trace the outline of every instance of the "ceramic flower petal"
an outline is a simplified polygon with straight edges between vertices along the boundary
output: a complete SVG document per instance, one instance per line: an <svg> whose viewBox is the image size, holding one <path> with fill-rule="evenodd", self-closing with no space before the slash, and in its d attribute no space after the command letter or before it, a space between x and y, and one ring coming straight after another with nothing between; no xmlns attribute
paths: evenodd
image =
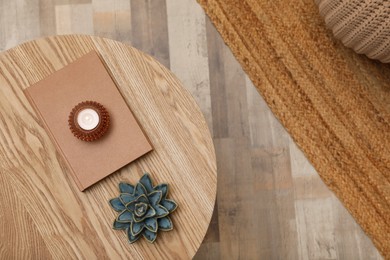
<svg viewBox="0 0 390 260"><path fill-rule="evenodd" d="M143 231L145 224L144 226L144 222L132 222L130 226L131 232L131 233L133 236L137 236L139 234Z"/></svg>
<svg viewBox="0 0 390 260"><path fill-rule="evenodd" d="M169 213L173 212L177 207L177 203L175 201L167 199L164 200L159 203L169 211Z"/></svg>
<svg viewBox="0 0 390 260"><path fill-rule="evenodd" d="M154 187L154 190L158 190L162 192L162 198L165 199L168 193L168 184L164 183L163 183L161 184L160 184Z"/></svg>
<svg viewBox="0 0 390 260"><path fill-rule="evenodd" d="M155 233L157 232L158 228L158 224L156 219L154 218L150 218L146 219L144 223L145 223L145 227L149 230Z"/></svg>
<svg viewBox="0 0 390 260"><path fill-rule="evenodd" d="M146 195L147 193L146 189L143 184L139 183L138 182L135 188L134 195L136 197L138 197L142 195Z"/></svg>
<svg viewBox="0 0 390 260"><path fill-rule="evenodd" d="M119 230L126 229L129 227L130 227L130 222L123 223L119 222L116 220L114 220L113 227L113 229Z"/></svg>
<svg viewBox="0 0 390 260"><path fill-rule="evenodd" d="M143 184L143 185L146 189L147 193L151 193L153 190L153 186L152 181L149 175L150 174L145 173L141 178L139 182Z"/></svg>
<svg viewBox="0 0 390 260"><path fill-rule="evenodd" d="M158 224L158 229L164 231L169 231L173 229L173 224L171 220L168 216L161 218L157 220Z"/></svg>
<svg viewBox="0 0 390 260"><path fill-rule="evenodd" d="M120 194L119 198L123 204L124 205L125 205L135 200L135 197L132 195L127 193L124 193Z"/></svg>
<svg viewBox="0 0 390 260"><path fill-rule="evenodd" d="M125 231L127 232L128 240L130 244L136 242L141 236L141 234L137 235L138 236L133 236L131 233L131 229L130 227Z"/></svg>
<svg viewBox="0 0 390 260"><path fill-rule="evenodd" d="M119 183L119 187L120 193L124 193L133 194L134 190L134 186L130 184L124 182L120 182L122 183Z"/></svg>
<svg viewBox="0 0 390 260"><path fill-rule="evenodd" d="M156 214L156 210L154 208L150 207L147 212L145 216L146 218L150 218L155 216Z"/></svg>
<svg viewBox="0 0 390 260"><path fill-rule="evenodd" d="M167 216L169 213L169 211L164 207L160 205L158 205L155 207L156 211L156 216L157 218L161 218Z"/></svg>
<svg viewBox="0 0 390 260"><path fill-rule="evenodd" d="M109 202L111 206L114 210L118 212L122 212L125 208L124 204L122 202L119 198L114 198L109 201Z"/></svg>
<svg viewBox="0 0 390 260"><path fill-rule="evenodd" d="M138 201L134 200L132 201L127 204L126 205L127 210L131 211L129 212L134 212L135 208L135 206L137 202Z"/></svg>
<svg viewBox="0 0 390 260"><path fill-rule="evenodd" d="M119 214L116 220L119 222L123 223L130 222L131 222L133 218L133 214L129 211L127 210L125 210Z"/></svg>
<svg viewBox="0 0 390 260"><path fill-rule="evenodd" d="M146 228L142 234L147 241L151 243L152 243L156 240L157 236L157 233L151 232L151 231L147 229Z"/></svg>
<svg viewBox="0 0 390 260"><path fill-rule="evenodd" d="M156 205L160 203L162 196L162 192L160 191L154 191L149 194L148 195L149 202L153 205Z"/></svg>
<svg viewBox="0 0 390 260"><path fill-rule="evenodd" d="M146 195L147 194L144 194L140 195L136 200L138 204L140 202L147 203L149 204L149 201Z"/></svg>

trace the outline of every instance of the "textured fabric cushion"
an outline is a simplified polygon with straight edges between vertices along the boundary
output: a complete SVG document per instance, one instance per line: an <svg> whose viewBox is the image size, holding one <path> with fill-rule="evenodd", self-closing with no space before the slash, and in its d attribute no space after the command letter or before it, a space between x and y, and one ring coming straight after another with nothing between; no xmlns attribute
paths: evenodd
<svg viewBox="0 0 390 260"><path fill-rule="evenodd" d="M353 49L358 53L364 54L373 59L377 59L386 63L390 62L390 0L315 0L319 7L320 13L325 19L326 24L333 32L334 36L342 41L344 45Z"/></svg>

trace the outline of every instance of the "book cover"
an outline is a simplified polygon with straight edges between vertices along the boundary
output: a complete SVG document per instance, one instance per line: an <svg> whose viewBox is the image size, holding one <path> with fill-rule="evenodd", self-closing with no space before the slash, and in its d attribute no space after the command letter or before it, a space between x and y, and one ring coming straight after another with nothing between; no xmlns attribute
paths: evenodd
<svg viewBox="0 0 390 260"><path fill-rule="evenodd" d="M119 169L152 150L152 146L121 94L112 78L96 52L92 51L61 69L26 89L25 94L44 124L47 131L66 163L78 188L82 191ZM96 101L104 106L110 115L110 127L103 137L93 142L82 141L74 136L69 128L68 119L73 107L84 101Z"/></svg>

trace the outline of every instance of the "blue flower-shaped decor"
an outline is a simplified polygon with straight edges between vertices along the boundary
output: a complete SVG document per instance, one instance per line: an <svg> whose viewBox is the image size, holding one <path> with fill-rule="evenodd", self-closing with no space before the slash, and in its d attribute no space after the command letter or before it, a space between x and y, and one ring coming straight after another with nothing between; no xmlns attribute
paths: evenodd
<svg viewBox="0 0 390 260"><path fill-rule="evenodd" d="M139 239L142 235L148 242L152 243L156 240L158 230L165 231L169 231L173 229L173 224L168 215L174 211L177 207L177 204L173 200L167 199L168 189L168 184L164 183L154 186L150 177L146 172L141 178L139 182L134 186L130 184L122 182L119 185L120 194L119 197L111 199L109 202L111 206L115 211L120 212L113 224L113 229L126 230L129 242L133 243Z"/></svg>

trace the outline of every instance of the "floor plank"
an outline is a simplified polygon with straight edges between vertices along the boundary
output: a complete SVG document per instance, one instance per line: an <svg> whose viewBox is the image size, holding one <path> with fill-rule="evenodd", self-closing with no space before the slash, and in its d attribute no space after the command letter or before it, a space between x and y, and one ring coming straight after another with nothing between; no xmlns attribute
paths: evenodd
<svg viewBox="0 0 390 260"><path fill-rule="evenodd" d="M93 25L92 4L88 3L84 3L80 4L63 4L55 6L56 24L56 34L93 34L94 30L93 29Z"/></svg>
<svg viewBox="0 0 390 260"><path fill-rule="evenodd" d="M39 5L39 0L33 0L25 3L24 1L10 1L2 0L0 10L0 21L2 26L0 38L0 49L4 50L12 47L16 45L29 40L40 36L40 28Z"/></svg>
<svg viewBox="0 0 390 260"><path fill-rule="evenodd" d="M166 0L168 25L169 39L169 47L171 71L173 71L192 94L200 107L212 133L212 119L211 112L210 89L209 72L207 52L207 41L205 31L205 16L203 11L199 5L194 1L188 1Z"/></svg>
<svg viewBox="0 0 390 260"><path fill-rule="evenodd" d="M93 13L93 17L94 33L102 37L108 38L115 39L122 42L130 44L131 42L131 8L129 0L114 0L110 1L102 0L92 0Z"/></svg>
<svg viewBox="0 0 390 260"><path fill-rule="evenodd" d="M132 32L132 45L153 56L165 66L170 68L169 47L167 16L167 9L165 0L147 0L149 1L131 0L132 11L132 23L134 26Z"/></svg>

